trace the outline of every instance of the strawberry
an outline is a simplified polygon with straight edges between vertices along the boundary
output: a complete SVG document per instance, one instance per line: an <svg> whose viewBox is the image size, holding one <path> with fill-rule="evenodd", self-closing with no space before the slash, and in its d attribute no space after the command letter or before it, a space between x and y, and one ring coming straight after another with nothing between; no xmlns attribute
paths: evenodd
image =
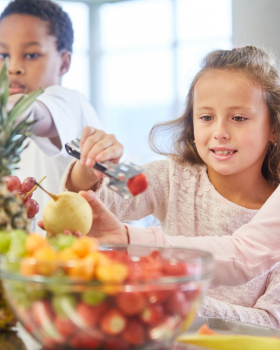
<svg viewBox="0 0 280 350"><path fill-rule="evenodd" d="M126 315L130 316L135 315L139 313L145 308L146 302L146 301L142 293L138 292L123 292L125 293L120 293L116 298L116 303L119 309Z"/></svg>
<svg viewBox="0 0 280 350"><path fill-rule="evenodd" d="M172 338L174 336L179 324L182 320L180 316L176 315L172 315L174 316L165 316L162 321L158 324L150 327L147 332L148 338L152 339L153 340L163 340Z"/></svg>
<svg viewBox="0 0 280 350"><path fill-rule="evenodd" d="M155 304L147 307L141 312L140 318L144 323L153 325L159 323L162 319L164 315L164 310L161 304Z"/></svg>
<svg viewBox="0 0 280 350"><path fill-rule="evenodd" d="M105 313L102 317L101 319L100 326L102 330L105 334L111 335L115 335L119 334L126 328L127 322L126 318L116 309L111 309Z"/></svg>
<svg viewBox="0 0 280 350"><path fill-rule="evenodd" d="M102 338L102 337L101 333L95 332L95 334L81 330L76 334L73 337L69 342L71 347L75 349L89 349L93 350L98 348L101 342Z"/></svg>
<svg viewBox="0 0 280 350"><path fill-rule="evenodd" d="M83 302L80 302L77 306L76 311L81 318L84 322L87 327L93 327L97 324L100 319L101 316L107 308L107 304L105 302L100 304L96 306L92 306L87 304Z"/></svg>
<svg viewBox="0 0 280 350"><path fill-rule="evenodd" d="M167 313L172 314L179 314L185 316L187 315L190 310L191 304L189 300L187 298L184 292L180 291L174 291L164 304L164 308Z"/></svg>
<svg viewBox="0 0 280 350"><path fill-rule="evenodd" d="M129 343L133 345L139 346L144 343L145 339L145 331L143 326L138 320L134 319L130 320L125 330L122 334L123 338Z"/></svg>
<svg viewBox="0 0 280 350"><path fill-rule="evenodd" d="M184 290L186 297L189 301L196 300L194 299L198 298L201 293L200 286L194 282L193 282L189 284L188 285L189 288L186 290Z"/></svg>
<svg viewBox="0 0 280 350"><path fill-rule="evenodd" d="M184 276L188 275L188 267L186 263L184 262L180 262L174 261L176 262L170 261L166 262L162 265L162 273L167 276Z"/></svg>
<svg viewBox="0 0 280 350"><path fill-rule="evenodd" d="M119 336L113 336L111 337L106 337L103 344L104 349L109 350L127 350L129 347L129 345L126 340L125 340Z"/></svg>
<svg viewBox="0 0 280 350"><path fill-rule="evenodd" d="M37 326L31 314L31 312L21 307L18 307L17 310L19 320L21 320L21 322L24 326L28 333L33 334L36 330Z"/></svg>
<svg viewBox="0 0 280 350"><path fill-rule="evenodd" d="M74 333L77 329L76 325L69 319L65 317L60 317L62 316L57 315L54 322L55 327L60 334L67 337Z"/></svg>
<svg viewBox="0 0 280 350"><path fill-rule="evenodd" d="M53 321L54 316L50 303L46 301L42 301L38 300L39 301L35 301L32 306L31 311L32 316L36 323L40 325L43 325L47 323L52 323Z"/></svg>
<svg viewBox="0 0 280 350"><path fill-rule="evenodd" d="M171 294L172 293L170 290L166 290L162 289L163 290L153 290L145 292L143 293L150 304L158 304L162 303L167 300L167 299Z"/></svg>
<svg viewBox="0 0 280 350"><path fill-rule="evenodd" d="M127 186L132 195L135 196L143 192L147 189L148 185L148 181L146 177L142 172L134 177L127 180Z"/></svg>

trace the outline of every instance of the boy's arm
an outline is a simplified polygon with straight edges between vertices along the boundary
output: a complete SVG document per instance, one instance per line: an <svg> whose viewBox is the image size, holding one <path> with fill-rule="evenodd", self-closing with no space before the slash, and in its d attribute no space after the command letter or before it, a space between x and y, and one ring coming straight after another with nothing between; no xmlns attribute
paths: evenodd
<svg viewBox="0 0 280 350"><path fill-rule="evenodd" d="M17 121L18 123L24 119L29 115L29 120L37 120L37 122L32 126L32 130L35 136L52 138L58 136L56 128L51 115L47 107L40 101L36 100L31 105L28 109L25 110L23 114L19 117ZM20 98L25 95L21 94L11 95L8 99L7 108L8 112L13 108Z"/></svg>

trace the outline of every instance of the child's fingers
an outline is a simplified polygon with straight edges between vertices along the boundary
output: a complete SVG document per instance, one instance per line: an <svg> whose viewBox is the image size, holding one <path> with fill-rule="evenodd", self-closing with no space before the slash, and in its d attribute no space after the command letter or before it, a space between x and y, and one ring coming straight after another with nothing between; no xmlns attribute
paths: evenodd
<svg viewBox="0 0 280 350"><path fill-rule="evenodd" d="M92 127L88 126L83 129L81 138L80 143L80 147L81 151L85 142L88 137L96 132L96 129Z"/></svg>
<svg viewBox="0 0 280 350"><path fill-rule="evenodd" d="M88 135L84 142L81 152L80 161L82 165L93 166L95 162L96 161L92 162L92 165L90 165L86 164L86 160L87 162L89 152L94 148L95 144L99 141L106 135L104 131L100 130L94 130L96 131L92 134ZM93 160L92 157L91 160ZM84 132L85 128L83 131Z"/></svg>
<svg viewBox="0 0 280 350"><path fill-rule="evenodd" d="M43 221L41 220L40 221L39 220L37 224L41 229L45 230L43 223Z"/></svg>
<svg viewBox="0 0 280 350"><path fill-rule="evenodd" d="M115 143L117 144L113 144L102 151L96 156L96 160L100 162L102 162L106 160L108 160L114 163L118 163L120 159L123 154L123 146L119 143Z"/></svg>
<svg viewBox="0 0 280 350"><path fill-rule="evenodd" d="M88 147L89 144L92 145L87 155L85 166L92 167L96 161L103 162L110 159L116 160L120 159L123 153L123 147L116 139L115 135L108 135L104 133L97 141L97 135L93 135L93 136L89 138L85 144L84 148Z"/></svg>

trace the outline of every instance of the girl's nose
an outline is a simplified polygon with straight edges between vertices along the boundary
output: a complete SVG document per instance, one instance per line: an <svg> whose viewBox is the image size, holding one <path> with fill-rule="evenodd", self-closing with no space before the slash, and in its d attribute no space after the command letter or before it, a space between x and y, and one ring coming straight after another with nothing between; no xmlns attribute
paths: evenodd
<svg viewBox="0 0 280 350"><path fill-rule="evenodd" d="M17 60L10 58L8 64L8 73L11 75L19 75L24 73L24 69L22 65L19 60Z"/></svg>
<svg viewBox="0 0 280 350"><path fill-rule="evenodd" d="M224 125L218 125L213 134L213 137L217 140L228 140L230 139L230 135L228 131L227 130Z"/></svg>

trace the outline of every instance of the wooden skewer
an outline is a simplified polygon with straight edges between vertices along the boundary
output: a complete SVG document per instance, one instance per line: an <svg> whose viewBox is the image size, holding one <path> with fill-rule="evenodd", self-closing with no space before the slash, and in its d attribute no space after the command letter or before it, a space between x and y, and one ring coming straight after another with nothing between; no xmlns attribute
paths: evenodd
<svg viewBox="0 0 280 350"><path fill-rule="evenodd" d="M30 191L26 193L23 199L23 202L37 187L37 185L35 185ZM47 177L45 176L37 183L39 184Z"/></svg>

